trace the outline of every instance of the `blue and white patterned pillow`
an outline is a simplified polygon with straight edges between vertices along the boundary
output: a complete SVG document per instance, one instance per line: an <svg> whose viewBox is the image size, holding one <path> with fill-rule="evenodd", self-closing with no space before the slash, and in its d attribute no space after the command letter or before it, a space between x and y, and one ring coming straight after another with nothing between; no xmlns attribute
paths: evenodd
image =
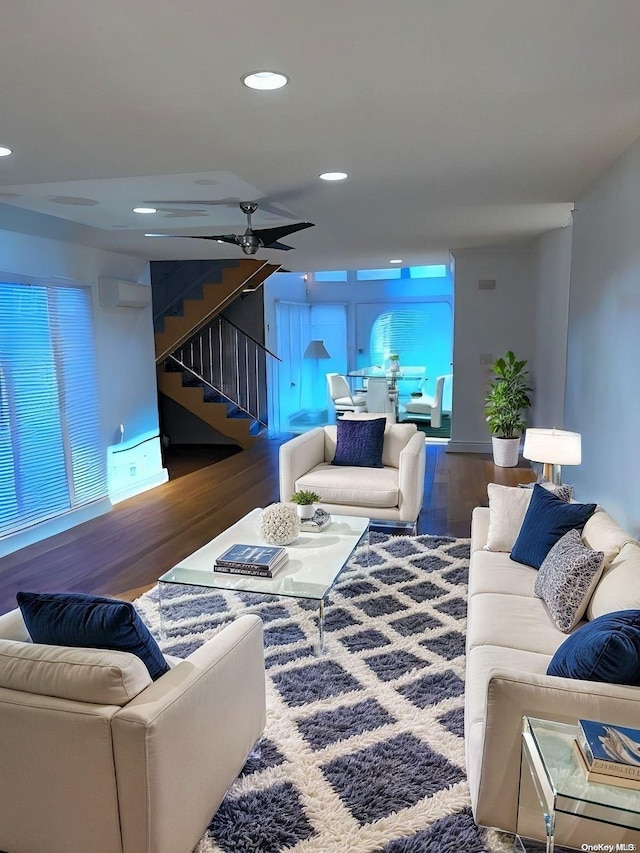
<svg viewBox="0 0 640 853"><path fill-rule="evenodd" d="M590 549L583 544L580 533L577 529L571 529L566 533L553 545L540 567L535 582L535 592L545 603L555 624L564 633L570 632L584 615L590 598L603 570L604 562L604 552Z"/></svg>

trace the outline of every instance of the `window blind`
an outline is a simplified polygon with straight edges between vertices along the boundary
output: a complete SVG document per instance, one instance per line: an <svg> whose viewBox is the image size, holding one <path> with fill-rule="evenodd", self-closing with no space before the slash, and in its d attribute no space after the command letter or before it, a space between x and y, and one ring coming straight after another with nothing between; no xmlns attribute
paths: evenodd
<svg viewBox="0 0 640 853"><path fill-rule="evenodd" d="M86 288L44 284L0 283L0 536L16 531L102 497L107 494L106 461L101 449L99 406L90 290Z"/></svg>

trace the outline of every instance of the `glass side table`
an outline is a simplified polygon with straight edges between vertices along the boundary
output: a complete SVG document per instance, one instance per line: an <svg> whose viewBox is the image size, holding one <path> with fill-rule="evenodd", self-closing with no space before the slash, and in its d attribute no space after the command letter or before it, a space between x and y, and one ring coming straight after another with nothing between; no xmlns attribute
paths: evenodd
<svg viewBox="0 0 640 853"><path fill-rule="evenodd" d="M520 797L522 785L522 773L525 766L529 769L544 819L546 830L546 853L553 853L556 815L560 813L584 818L637 832L638 836L632 836L635 843L611 845L613 850L633 850L640 847L640 791L623 787L588 782L573 745L578 726L532 718L524 716L521 744L521 781L518 796L518 816L520 811Z"/></svg>

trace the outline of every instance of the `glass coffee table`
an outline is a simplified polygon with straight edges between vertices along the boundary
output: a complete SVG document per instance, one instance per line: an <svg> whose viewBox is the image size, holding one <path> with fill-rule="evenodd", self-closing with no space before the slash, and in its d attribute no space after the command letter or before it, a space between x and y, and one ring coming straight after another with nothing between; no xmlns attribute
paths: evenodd
<svg viewBox="0 0 640 853"><path fill-rule="evenodd" d="M215 559L234 544L265 545L264 541L256 531L259 516L262 510L258 508L249 513L228 529L176 565L158 579L160 616L162 621L162 608L163 593L168 585L196 586L237 592L289 597L318 601L318 652L324 650L324 604L325 598L357 547L369 543L369 518L333 515L331 523L320 531L301 531L295 542L287 546L289 560L274 578L214 572Z"/></svg>
<svg viewBox="0 0 640 853"><path fill-rule="evenodd" d="M554 852L556 814L566 814L629 830L634 843L628 844L623 843L610 845L612 850L634 850L640 837L640 794L638 790L604 784L588 782L579 761L574 743L578 726L533 718L524 716L523 720L521 760L528 768L535 787L546 830L546 852ZM583 845L582 849L609 849L606 845Z"/></svg>

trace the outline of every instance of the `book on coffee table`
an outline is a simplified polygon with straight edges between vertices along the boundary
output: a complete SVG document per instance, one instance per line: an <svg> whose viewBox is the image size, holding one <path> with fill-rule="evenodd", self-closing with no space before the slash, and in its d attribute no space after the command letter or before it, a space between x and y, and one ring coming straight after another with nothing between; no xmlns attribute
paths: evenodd
<svg viewBox="0 0 640 853"><path fill-rule="evenodd" d="M580 719L578 723L578 729L576 739L588 771L602 775L620 777L631 780L640 780L640 729Z"/></svg>
<svg viewBox="0 0 640 853"><path fill-rule="evenodd" d="M274 575L288 560L288 554L285 547L236 544L228 549L215 560L214 570L227 573L249 574L270 577Z"/></svg>

